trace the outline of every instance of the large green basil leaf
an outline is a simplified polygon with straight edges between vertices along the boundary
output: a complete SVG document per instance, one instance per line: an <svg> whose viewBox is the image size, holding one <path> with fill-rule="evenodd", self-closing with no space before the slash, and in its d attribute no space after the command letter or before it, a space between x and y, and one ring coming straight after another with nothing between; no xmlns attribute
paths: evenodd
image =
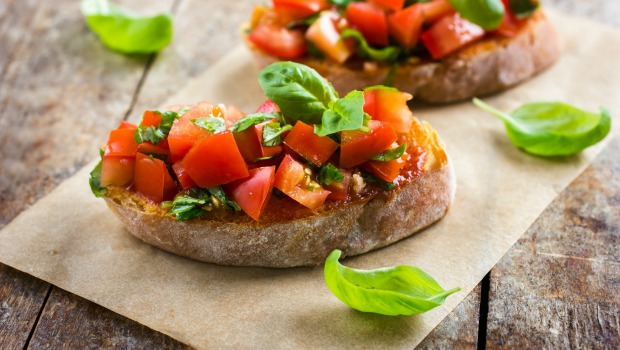
<svg viewBox="0 0 620 350"><path fill-rule="evenodd" d="M128 10L105 0L82 0L81 7L82 12L90 29L97 34L104 44L111 49L124 53L139 54L147 54L157 52L163 49L173 40L173 27L172 18L169 13L164 13L153 16L139 16Z"/></svg>
<svg viewBox="0 0 620 350"><path fill-rule="evenodd" d="M278 106L287 123L294 125L294 121L300 120L308 124L319 124L324 112L330 104L338 99L338 95L333 86L329 83L314 70L304 65L292 62L277 62L268 66L261 71L259 77L259 82L266 96Z"/></svg>
<svg viewBox="0 0 620 350"><path fill-rule="evenodd" d="M357 50L360 56L370 59L370 60L383 62L386 61L390 62L395 61L398 57L401 51L401 47L391 46L387 46L383 48L379 49L374 48L369 45L363 35L358 31L350 28L346 28L341 32L341 36L343 39L348 38L353 38L358 41Z"/></svg>
<svg viewBox="0 0 620 350"><path fill-rule="evenodd" d="M502 21L505 11L504 6L501 0L449 0L453 6L462 17L486 30L492 30L498 28Z"/></svg>
<svg viewBox="0 0 620 350"><path fill-rule="evenodd" d="M601 114L587 112L567 104L556 102L540 102L525 104L510 114L498 110L476 98L473 101L476 106L498 117L503 120L509 137L513 144L532 154L543 156L563 156L577 153L588 147L597 143L607 135L611 128L611 116L605 108L601 108Z"/></svg>
<svg viewBox="0 0 620 350"><path fill-rule="evenodd" d="M442 304L448 296L460 290L460 288L456 288L446 291L429 275L417 267L409 266L399 266L369 270L361 270L345 267L338 262L341 255L341 250L334 250L327 258L324 268L324 277L328 287L336 297L349 306L359 311L376 313L386 315L411 315L426 312Z"/></svg>
<svg viewBox="0 0 620 350"><path fill-rule="evenodd" d="M363 126L364 118L364 113L363 109L364 103L364 97L363 92L355 90L348 94L343 98L338 100L323 113L321 124L315 126L314 133L320 136L324 136L336 133L337 132L347 130L355 130L359 129Z"/></svg>

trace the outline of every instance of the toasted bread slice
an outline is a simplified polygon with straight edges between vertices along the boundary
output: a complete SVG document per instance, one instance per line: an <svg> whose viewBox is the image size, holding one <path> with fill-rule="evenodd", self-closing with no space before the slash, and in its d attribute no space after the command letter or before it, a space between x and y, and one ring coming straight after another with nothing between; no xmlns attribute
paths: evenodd
<svg viewBox="0 0 620 350"><path fill-rule="evenodd" d="M555 62L560 56L560 40L554 27L542 10L538 10L527 22L514 37L509 38L493 35L471 44L439 61L427 61L398 64L392 84L399 90L413 94L416 99L432 103L447 103L501 91L520 83L534 76ZM384 84L393 65L381 63L349 63L341 65L327 59L320 59L308 57L296 61L310 66L331 82L341 95L355 89L362 89L368 86ZM265 67L279 59L264 53L248 42L259 67Z"/></svg>

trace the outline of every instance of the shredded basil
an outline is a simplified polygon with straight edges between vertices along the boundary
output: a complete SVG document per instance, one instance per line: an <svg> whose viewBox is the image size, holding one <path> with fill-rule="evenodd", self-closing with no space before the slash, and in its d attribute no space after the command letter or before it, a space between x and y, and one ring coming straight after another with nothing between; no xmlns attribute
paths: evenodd
<svg viewBox="0 0 620 350"><path fill-rule="evenodd" d="M134 136L136 143L140 144L148 141L156 145L168 136L174 120L180 117L188 111L190 107L185 107L178 112L170 111L161 112L159 111L153 111L161 115L162 121L157 127L151 126L143 126L140 124L136 130Z"/></svg>
<svg viewBox="0 0 620 350"><path fill-rule="evenodd" d="M272 113L258 112L257 113L249 114L240 119L236 123L231 126L230 131L237 133L246 130L252 126L269 120L276 119L280 120L280 113L276 112Z"/></svg>
<svg viewBox="0 0 620 350"><path fill-rule="evenodd" d="M224 119L215 117L208 117L204 118L200 118L192 120L192 123L204 129L205 129L214 134L221 132L226 130L226 123Z"/></svg>
<svg viewBox="0 0 620 350"><path fill-rule="evenodd" d="M359 31L349 28L345 28L341 33L341 38L354 38L358 43L357 48L358 54L362 57L368 58L374 61L387 62L391 62L396 61L398 57L402 50L400 47L392 46L387 46L381 49L377 49L370 46L367 42L363 35Z"/></svg>
<svg viewBox="0 0 620 350"><path fill-rule="evenodd" d="M273 147L282 144L283 138L282 136L284 132L288 131L292 129L292 125L288 124L281 127L279 122L273 122L264 125L262 134L263 140L262 142L263 146Z"/></svg>
<svg viewBox="0 0 620 350"><path fill-rule="evenodd" d="M341 183L344 179L344 175L339 171L339 169L330 163L328 163L320 168L319 172L317 176L317 182L322 185L329 185L333 182Z"/></svg>
<svg viewBox="0 0 620 350"><path fill-rule="evenodd" d="M369 184L373 184L384 190L391 190L395 188L395 184L393 183L384 181L369 173L362 170L361 175L364 181Z"/></svg>
<svg viewBox="0 0 620 350"><path fill-rule="evenodd" d="M404 155L406 151L407 147L407 143L403 143L403 144L395 148L389 149L371 158L372 160L385 162L394 160L398 159Z"/></svg>
<svg viewBox="0 0 620 350"><path fill-rule="evenodd" d="M226 196L220 186L216 187L204 189L198 188L189 189L184 194L180 194L175 197L173 201L166 201L161 204L162 208L169 209L168 214L174 215L178 221L183 221L202 216L215 208L222 206L227 210L240 211L240 207L233 201Z"/></svg>

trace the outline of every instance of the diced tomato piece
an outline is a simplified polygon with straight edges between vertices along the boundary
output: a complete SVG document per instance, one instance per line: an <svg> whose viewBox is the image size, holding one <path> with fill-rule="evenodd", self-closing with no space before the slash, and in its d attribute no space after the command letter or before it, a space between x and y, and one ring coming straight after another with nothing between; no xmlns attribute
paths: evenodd
<svg viewBox="0 0 620 350"><path fill-rule="evenodd" d="M229 127L245 116L245 113L244 113L236 107L232 105L228 105L227 107L225 119L226 119L226 123L227 127Z"/></svg>
<svg viewBox="0 0 620 350"><path fill-rule="evenodd" d="M249 170L249 177L234 181L224 186L225 191L228 196L239 205L242 210L257 222L271 196L275 177L275 166L268 167L262 167Z"/></svg>
<svg viewBox="0 0 620 350"><path fill-rule="evenodd" d="M507 37L512 37L516 35L525 22L526 21L519 20L511 9L508 3L508 0L502 0L505 10L504 16L502 21L499 26L495 31L498 34Z"/></svg>
<svg viewBox="0 0 620 350"><path fill-rule="evenodd" d="M274 186L291 198L306 207L312 210L316 210L323 204L327 197L331 192L326 190L316 183L311 183L312 186L304 185L304 179L307 175L303 164L293 159L290 155L286 155L277 170L275 177Z"/></svg>
<svg viewBox="0 0 620 350"><path fill-rule="evenodd" d="M339 170L343 176L343 180L340 182L332 182L324 187L331 192L327 198L327 199L337 201L345 201L348 197L350 182L353 174L349 171L344 169L339 169Z"/></svg>
<svg viewBox="0 0 620 350"><path fill-rule="evenodd" d="M117 129L135 129L138 127L134 124L126 121L122 121Z"/></svg>
<svg viewBox="0 0 620 350"><path fill-rule="evenodd" d="M172 167L177 179L179 182L183 190L189 189L190 188L194 188L198 187L197 185L191 178L184 167L182 163L183 162L177 162L172 165Z"/></svg>
<svg viewBox="0 0 620 350"><path fill-rule="evenodd" d="M317 13L322 10L329 8L331 4L326 0L273 0L274 11L276 12L282 24L287 24L293 21L303 19Z"/></svg>
<svg viewBox="0 0 620 350"><path fill-rule="evenodd" d="M278 154L282 152L282 146L278 145L278 146L269 147L262 144L263 140L263 130L265 125L272 122L277 122L277 119L273 119L250 127L240 132L234 133L233 134L235 141L244 159L249 163L255 162L261 158L270 157Z"/></svg>
<svg viewBox="0 0 620 350"><path fill-rule="evenodd" d="M413 121L413 115L406 102L414 97L411 94L402 92L392 88L384 87L375 87L364 91L364 111L374 118L372 119L390 123L396 132L400 134L405 134L409 132Z"/></svg>
<svg viewBox="0 0 620 350"><path fill-rule="evenodd" d="M323 165L338 148L339 144L327 136L319 136L314 133L314 127L297 120L295 125L286 137L283 142L286 148L294 152L308 161L318 166Z"/></svg>
<svg viewBox="0 0 620 350"><path fill-rule="evenodd" d="M386 14L381 8L370 3L360 2L352 2L347 6L346 13L346 17L352 26L360 31L367 40L369 44L384 46L388 44L388 32Z"/></svg>
<svg viewBox="0 0 620 350"><path fill-rule="evenodd" d="M360 131L341 131L340 166L344 168L351 168L361 164L389 148L398 138L394 128L388 123L374 120L370 120L368 125L372 131L367 133Z"/></svg>
<svg viewBox="0 0 620 350"><path fill-rule="evenodd" d="M174 121L168 136L168 142L170 150L172 162L176 162L182 159L192 146L198 141L211 135L209 131L196 125L191 121L195 119L210 117L213 107L212 103L206 102L202 102L194 106L181 117Z"/></svg>
<svg viewBox="0 0 620 350"><path fill-rule="evenodd" d="M177 187L167 169L165 163L161 160L147 156L141 153L136 153L135 163L134 186L136 191L158 204L164 200L173 198L177 191Z"/></svg>
<svg viewBox="0 0 620 350"><path fill-rule="evenodd" d="M225 131L202 139L195 144L189 151L183 159L182 163L190 177L202 188L209 188L228 183L248 176L248 170L241 154L230 131Z"/></svg>
<svg viewBox="0 0 620 350"><path fill-rule="evenodd" d="M449 0L433 0L433 1L422 3L420 3L425 21L427 23L433 23L445 16L451 14L455 13L455 8L451 5Z"/></svg>
<svg viewBox="0 0 620 350"><path fill-rule="evenodd" d="M272 113L281 111L279 109L279 107L271 100L269 99L263 103L257 110L256 112Z"/></svg>
<svg viewBox="0 0 620 350"><path fill-rule="evenodd" d="M384 162L378 161L370 161L365 164L364 168L369 171L376 176L384 181L389 182L393 182L400 173L401 169L406 165L406 161L409 159L409 155L405 153L402 157L394 160Z"/></svg>
<svg viewBox="0 0 620 350"><path fill-rule="evenodd" d="M426 47L434 59L438 59L443 57L484 36L485 32L482 28L464 19L457 13L445 17L437 22L429 29L422 34L421 37Z"/></svg>
<svg viewBox="0 0 620 350"><path fill-rule="evenodd" d="M404 6L405 0L368 0L369 2L387 9L395 11L401 10Z"/></svg>
<svg viewBox="0 0 620 350"><path fill-rule="evenodd" d="M153 111L148 110L143 113L141 124L143 126L151 126L156 127L160 124L162 123L162 118L161 113L154 111Z"/></svg>
<svg viewBox="0 0 620 350"><path fill-rule="evenodd" d="M126 157L104 156L102 162L101 181L101 185L105 187L109 185L120 186L125 186L130 185L133 180L134 175L135 157Z"/></svg>
<svg viewBox="0 0 620 350"><path fill-rule="evenodd" d="M306 38L312 42L323 53L328 57L339 63L345 62L355 51L342 39L335 22L338 20L339 16L336 12L324 11L320 16L308 29L306 32Z"/></svg>
<svg viewBox="0 0 620 350"><path fill-rule="evenodd" d="M165 156L166 158L170 155L170 151L167 144L165 139L156 145L152 144L152 143L147 141L143 143L138 145L138 152L149 155L154 155Z"/></svg>
<svg viewBox="0 0 620 350"><path fill-rule="evenodd" d="M412 48L416 46L418 42L424 20L421 4L418 3L401 10L388 15L388 24L389 32L404 48Z"/></svg>
<svg viewBox="0 0 620 350"><path fill-rule="evenodd" d="M273 24L263 24L258 26L249 34L248 39L253 43L261 50L268 54L284 59L294 59L302 56L307 52L307 47L302 30L290 30L284 27Z"/></svg>
<svg viewBox="0 0 620 350"><path fill-rule="evenodd" d="M105 148L104 155L107 156L116 156L133 157L137 153L138 145L135 141L134 137L135 129L129 128L123 128L119 129L111 130L108 141Z"/></svg>

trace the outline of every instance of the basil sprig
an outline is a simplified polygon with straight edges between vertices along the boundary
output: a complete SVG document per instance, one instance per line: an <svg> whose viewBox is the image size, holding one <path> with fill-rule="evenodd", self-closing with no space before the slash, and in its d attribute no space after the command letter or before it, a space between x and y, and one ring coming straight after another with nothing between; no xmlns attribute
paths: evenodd
<svg viewBox="0 0 620 350"><path fill-rule="evenodd" d="M222 207L225 209L237 212L241 210L237 203L227 197L221 187L217 186L212 188L195 188L187 190L184 194L177 195L173 201L166 201L161 203L162 208L169 209L168 214L174 215L178 221L183 221L198 217L203 215L215 208Z"/></svg>
<svg viewBox="0 0 620 350"><path fill-rule="evenodd" d="M179 118L189 110L189 107L185 107L177 112L171 111L159 112L161 111L154 111L161 115L162 121L157 127L149 126L143 126L140 124L136 130L134 136L136 143L140 144L148 141L156 145L168 136L174 120Z"/></svg>
<svg viewBox="0 0 620 350"><path fill-rule="evenodd" d="M456 10L462 17L486 30L492 30L498 28L501 23L502 22L505 10L504 6L501 0L450 0L451 3Z"/></svg>
<svg viewBox="0 0 620 350"><path fill-rule="evenodd" d="M324 268L324 276L327 286L337 298L347 305L357 310L391 316L402 315L410 315L423 313L443 304L446 298L453 293L460 291L460 287L445 291L430 275L417 267L404 265L370 270L362 270L345 267L338 262L342 252L336 249L327 257Z"/></svg>
<svg viewBox="0 0 620 350"><path fill-rule="evenodd" d="M112 50L130 54L147 54L157 52L169 45L173 37L173 25L171 13L163 13L153 16L140 16L126 9L105 0L82 0L81 10L90 29L97 34L103 43Z"/></svg>
<svg viewBox="0 0 620 350"><path fill-rule="evenodd" d="M354 29L346 28L341 32L341 36L343 39L348 38L353 38L358 41L357 50L361 57L369 58L374 61L387 62L391 62L396 61L401 51L401 47L391 46L387 46L381 49L377 49L370 46L367 42L364 36L358 31Z"/></svg>
<svg viewBox="0 0 620 350"><path fill-rule="evenodd" d="M204 129L205 129L214 134L221 132L226 130L226 123L224 119L216 117L207 117L203 118L199 118L192 120L192 123Z"/></svg>
<svg viewBox="0 0 620 350"><path fill-rule="evenodd" d="M523 149L529 153L542 156L562 156L574 154L601 141L609 132L611 128L611 117L608 111L602 106L600 114L587 112L567 104L556 102L536 102L523 105L510 114L500 111L478 99L474 98L473 103L480 108L498 117L504 122L509 138L514 145Z"/></svg>
<svg viewBox="0 0 620 350"><path fill-rule="evenodd" d="M249 128L254 125L259 124L266 121L274 119L274 118L280 120L281 118L280 113L272 113L256 112L258 113L249 114L240 119L234 124L230 127L230 131L234 133L241 132Z"/></svg>

